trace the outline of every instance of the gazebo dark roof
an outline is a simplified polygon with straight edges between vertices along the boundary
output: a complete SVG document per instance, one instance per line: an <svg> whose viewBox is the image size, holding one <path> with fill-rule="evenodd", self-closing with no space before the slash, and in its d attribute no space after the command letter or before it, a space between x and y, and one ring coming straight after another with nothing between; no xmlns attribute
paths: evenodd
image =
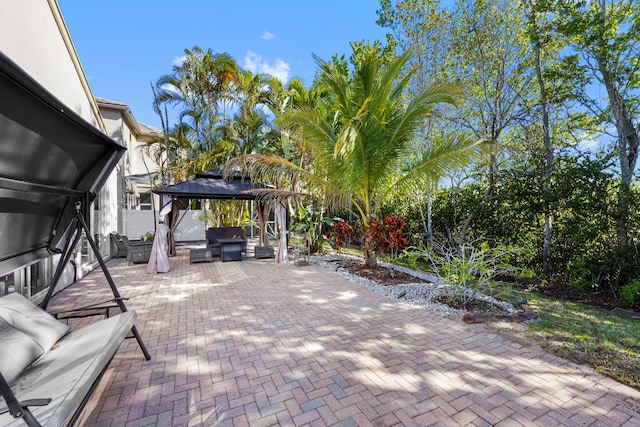
<svg viewBox="0 0 640 427"><path fill-rule="evenodd" d="M261 184L253 182L250 178L239 173L235 173L229 177L225 177L223 171L219 169L213 169L203 172L197 173L195 177L189 180L176 184L153 190L154 194L169 195L177 198L200 199L227 199L250 200L255 199L255 195L248 191L258 189L269 188Z"/></svg>

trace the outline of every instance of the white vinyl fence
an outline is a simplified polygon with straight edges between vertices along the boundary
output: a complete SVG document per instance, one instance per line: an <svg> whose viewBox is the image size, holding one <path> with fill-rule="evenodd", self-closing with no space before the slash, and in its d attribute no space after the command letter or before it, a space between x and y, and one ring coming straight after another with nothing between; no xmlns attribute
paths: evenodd
<svg viewBox="0 0 640 427"><path fill-rule="evenodd" d="M122 233L131 239L141 239L146 233L155 231L156 224L159 215L156 211L156 222L154 222L154 218L153 211L147 210L122 210L123 226ZM174 234L177 242L201 241L205 240L205 224L198 219L203 215L203 210L188 210L180 212L179 224Z"/></svg>
<svg viewBox="0 0 640 427"><path fill-rule="evenodd" d="M204 241L206 238L205 223L198 218L203 217L203 210L181 210L180 213L179 223L174 235L177 242L185 242ZM146 233L155 231L156 224L154 221L153 211L149 210L122 210L123 227L122 234L126 235L129 239L141 239ZM248 238L254 238L258 236L258 227L248 223L245 226L245 232ZM276 226L274 221L267 221L267 231L269 236L276 238ZM159 215L156 211L156 223Z"/></svg>

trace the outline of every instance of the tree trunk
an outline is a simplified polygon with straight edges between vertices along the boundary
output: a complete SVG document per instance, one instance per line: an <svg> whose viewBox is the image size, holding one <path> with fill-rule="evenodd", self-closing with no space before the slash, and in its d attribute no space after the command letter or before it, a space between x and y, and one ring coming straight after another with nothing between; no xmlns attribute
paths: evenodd
<svg viewBox="0 0 640 427"><path fill-rule="evenodd" d="M554 166L554 154L550 134L550 130L548 110L548 100L546 94L545 84L542 73L540 55L540 47L536 45L535 54L535 66L538 83L540 91L540 97L542 118L543 130L543 138L545 157L545 171L543 192L545 196L551 192L552 178L552 174ZM550 279L552 274L552 264L551 260L552 256L552 220L551 207L549 201L544 200L545 222L543 248L543 272L546 279Z"/></svg>
<svg viewBox="0 0 640 427"><path fill-rule="evenodd" d="M373 268L377 267L377 260L375 252L373 249L373 244L371 235L365 230L364 237L363 245L364 259L364 263L367 268Z"/></svg>
<svg viewBox="0 0 640 427"><path fill-rule="evenodd" d="M321 202L319 209L319 222L315 226L317 227L315 235L315 240L316 240L315 244L316 248L315 252L321 254L323 253L324 239L322 232L323 225L324 221L324 215L326 208L326 191L322 191ZM312 223L310 226L314 226Z"/></svg>
<svg viewBox="0 0 640 427"><path fill-rule="evenodd" d="M289 263L288 252L288 247L287 236L288 232L287 225L287 213L285 203L283 200L278 200L276 204L276 214L278 222L279 232L279 247L276 261L279 263Z"/></svg>
<svg viewBox="0 0 640 427"><path fill-rule="evenodd" d="M258 246L269 246L267 228L267 223L269 215L270 209L269 204L261 201L257 203L258 218L259 226Z"/></svg>
<svg viewBox="0 0 640 427"><path fill-rule="evenodd" d="M622 248L628 245L628 230L629 208L628 203L633 175L635 168L638 155L639 136L629 115L625 99L623 99L610 71L603 57L599 55L598 60L598 64L609 98L615 120L618 137L618 151L621 173L621 180L618 195L618 214L616 220L616 231L619 248Z"/></svg>
<svg viewBox="0 0 640 427"><path fill-rule="evenodd" d="M429 186L428 193L427 198L428 196L427 205L427 230L425 230L429 233L430 239L433 238L433 227L432 218L433 196L433 188L430 184Z"/></svg>
<svg viewBox="0 0 640 427"><path fill-rule="evenodd" d="M181 203L177 200L173 199L172 204L171 211L169 215L167 215L168 219L168 223L166 224L169 228L168 239L168 256L177 256L176 243L175 239L174 232L177 227L179 219Z"/></svg>
<svg viewBox="0 0 640 427"><path fill-rule="evenodd" d="M472 224L480 213L483 206L487 203L496 198L495 191L498 178L497 170L498 170L497 156L492 152L490 156L490 159L488 167L488 185L483 198L466 219L460 232L460 241L458 242L461 246L465 242L467 233ZM493 147L498 147L497 143L499 136L492 127L492 138L490 144Z"/></svg>

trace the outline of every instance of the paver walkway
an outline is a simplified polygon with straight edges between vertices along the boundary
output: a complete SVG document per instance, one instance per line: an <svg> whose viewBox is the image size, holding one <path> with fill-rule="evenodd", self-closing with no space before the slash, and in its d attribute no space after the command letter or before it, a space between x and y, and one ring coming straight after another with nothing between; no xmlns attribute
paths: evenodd
<svg viewBox="0 0 640 427"><path fill-rule="evenodd" d="M187 250L170 259L173 270L168 274L146 275L144 265L128 265L122 260L109 261L109 267L129 307L139 312L138 328L153 358L146 362L135 340L125 340L82 416L80 426L270 426L392 426L397 425L490 426L621 426L640 426L640 392L535 348L517 343L490 331L483 325L466 325L458 318L447 318L389 299L317 266L298 267L267 260L247 259L241 262L189 264ZM57 296L49 308L94 302L110 295L104 276L98 269Z"/></svg>

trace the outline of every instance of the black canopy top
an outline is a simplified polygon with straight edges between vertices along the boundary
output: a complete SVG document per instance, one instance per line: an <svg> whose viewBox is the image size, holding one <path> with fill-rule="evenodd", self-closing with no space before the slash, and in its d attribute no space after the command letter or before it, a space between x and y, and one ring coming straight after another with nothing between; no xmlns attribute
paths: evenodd
<svg viewBox="0 0 640 427"><path fill-rule="evenodd" d="M85 200L98 192L124 153L125 148L68 108L0 51L0 276L58 250L64 239L75 213L76 201Z"/></svg>
<svg viewBox="0 0 640 427"><path fill-rule="evenodd" d="M263 185L252 181L247 177L237 172L226 179L221 169L214 169L197 173L195 177L189 180L176 184L153 190L154 193L168 195L178 198L199 199L228 199L251 200L255 199L255 195L248 192L257 189L268 188Z"/></svg>

